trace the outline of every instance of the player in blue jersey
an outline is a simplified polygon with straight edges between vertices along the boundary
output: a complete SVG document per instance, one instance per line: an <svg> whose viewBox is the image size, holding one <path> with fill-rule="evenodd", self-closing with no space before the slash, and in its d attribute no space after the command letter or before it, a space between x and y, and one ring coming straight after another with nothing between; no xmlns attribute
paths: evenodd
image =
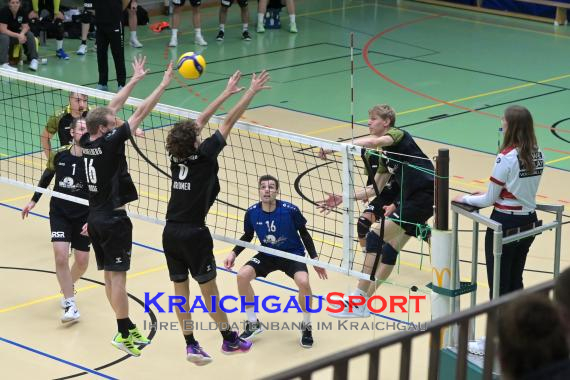
<svg viewBox="0 0 570 380"><path fill-rule="evenodd" d="M240 240L250 242L253 238L255 233L263 246L272 248L301 256L305 256L305 248L312 259L317 259L317 253L312 239L306 227L307 222L297 207L290 203L276 199L279 193L279 181L271 175L264 175L259 178L259 192L261 201L250 207L245 214L244 225L244 233ZM248 261L239 271L237 277L239 294L246 297L246 301L254 302L254 292L250 282L257 277L266 277L269 273L279 270L285 273L294 280L299 290L299 304L303 311L302 337L300 341L301 347L310 348L313 344L310 315L307 311L307 306L311 307L312 293L306 264L260 252ZM253 307L246 308L247 318L246 327L241 335L242 339L250 340L262 331L261 326ZM224 266L228 269L233 267L236 258L245 248L237 245L224 261ZM327 274L325 268L313 267L321 279L327 279Z"/></svg>

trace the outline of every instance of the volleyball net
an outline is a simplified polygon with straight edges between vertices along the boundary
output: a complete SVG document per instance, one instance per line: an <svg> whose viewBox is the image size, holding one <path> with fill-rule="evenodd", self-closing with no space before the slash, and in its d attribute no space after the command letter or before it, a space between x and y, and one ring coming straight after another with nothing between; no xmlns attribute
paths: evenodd
<svg viewBox="0 0 570 380"><path fill-rule="evenodd" d="M310 264L363 279L369 279L375 268L365 268L364 256L356 238L356 223L366 204L355 200L355 193L366 185L367 178L361 157L362 149L353 145L290 133L240 121L236 125L218 159L221 190L207 217L207 225L216 240ZM46 165L46 155L42 149L40 138L50 117L62 112L69 105L69 92L87 95L90 109L108 104L114 94L37 76L0 70L0 182L78 202L83 200L36 186ZM128 204L128 211L131 217L164 225L171 184L169 164L170 160L165 148L166 137L173 124L182 119L197 119L198 112L159 103L140 127L145 130L145 137L126 142L126 153L129 169L138 191L139 199ZM280 185L278 198L296 205L307 220L307 227L314 241L319 257L315 260L262 246L257 239L249 243L238 240L243 233L243 221L246 209L259 201L258 178L266 173L278 178ZM342 194L343 203L328 214L320 213L316 203L327 198L327 193ZM117 116L126 121L142 100L130 97ZM224 118L215 116L201 134L205 137L212 135ZM326 161L319 158L319 149L334 151ZM52 138L52 149L58 148L58 137Z"/></svg>

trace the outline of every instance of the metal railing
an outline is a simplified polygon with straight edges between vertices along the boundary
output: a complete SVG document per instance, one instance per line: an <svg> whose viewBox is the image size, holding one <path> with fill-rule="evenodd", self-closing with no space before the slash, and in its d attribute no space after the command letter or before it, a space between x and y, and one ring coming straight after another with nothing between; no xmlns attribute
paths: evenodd
<svg viewBox="0 0 570 380"><path fill-rule="evenodd" d="M381 339L356 346L300 366L267 376L262 380L282 380L296 378L307 380L311 379L313 373L322 369L333 368L333 380L347 379L349 375L349 360L365 355L369 356L367 380L375 380L380 378L381 350L388 347L400 344L400 361L399 380L410 380L411 348L413 339L429 334L430 340L428 376L428 380L438 380L439 370L442 331L450 327L458 326L459 330L458 336L457 359L454 379L465 380L467 375L467 352L468 334L470 322L473 318L485 314L487 318L485 350L485 355L483 365L483 380L491 380L496 349L495 345L497 312L500 307L524 295L537 293L547 295L554 285L554 279L544 283L525 289L520 290L495 299L490 302L483 304L440 318L429 323L424 331L406 331L391 335Z"/></svg>
<svg viewBox="0 0 570 380"><path fill-rule="evenodd" d="M442 346L450 344L457 347L457 359L454 379L465 380L467 373L467 342L474 337L474 318L485 313L487 319L485 349L485 355L483 363L483 380L491 380L496 349L495 345L497 310L502 306L525 294L538 293L546 294L555 286L553 280L499 297L500 273L500 263L503 245L515 241L542 233L547 230L555 229L553 276L558 276L560 269L561 229L564 206L554 205L538 205L535 209L556 214L555 220L537 227L504 238L501 224L480 214L476 208L452 202L452 249L451 262L459 263L458 224L459 213L473 221L471 283L477 284L479 223L494 231L493 247L494 265L493 301L476 306L476 292L471 292L471 308L461 311L457 310L455 300L452 301L451 314L428 323L425 330L408 331L399 333L330 355L326 357L264 378L278 380L296 378L309 380L314 372L332 367L334 380L348 379L349 360L364 355L369 356L368 373L368 380L378 379L380 372L380 350L400 343L400 380L410 379L411 349L413 339L428 334L430 335L430 349L428 373L428 380L438 380L440 365L440 354ZM442 342L443 330L457 330L451 342ZM451 282L453 288L458 281L455 276L459 275L459 268L457 263L455 268L451 272Z"/></svg>
<svg viewBox="0 0 570 380"><path fill-rule="evenodd" d="M493 249L494 263L493 286L492 292L494 298L499 297L501 260L503 245L525 238L537 235L548 230L555 229L554 256L553 276L555 277L559 274L560 268L561 236L562 219L564 208L562 205L552 205L538 204L535 210L555 213L556 217L554 221L542 225L507 237L503 237L503 230L501 224L479 213L477 208L459 203L452 202L451 206L452 216L452 262L458 262L457 258L459 253L458 242L458 215L460 214L472 220L473 222L471 283L475 284L477 280L478 245L479 233L479 223L493 230ZM451 285L455 284L454 275L459 273L458 269L457 271L452 271ZM472 292L471 301L471 306L475 306L475 294Z"/></svg>

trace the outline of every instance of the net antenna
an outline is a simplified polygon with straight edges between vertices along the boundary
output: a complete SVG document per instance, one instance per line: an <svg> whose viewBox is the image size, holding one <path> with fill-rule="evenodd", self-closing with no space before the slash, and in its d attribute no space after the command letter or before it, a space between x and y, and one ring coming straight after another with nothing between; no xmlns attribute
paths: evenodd
<svg viewBox="0 0 570 380"><path fill-rule="evenodd" d="M350 75L350 83L351 103L350 107L351 125L351 142L354 143L354 32L350 32L350 60L351 64Z"/></svg>

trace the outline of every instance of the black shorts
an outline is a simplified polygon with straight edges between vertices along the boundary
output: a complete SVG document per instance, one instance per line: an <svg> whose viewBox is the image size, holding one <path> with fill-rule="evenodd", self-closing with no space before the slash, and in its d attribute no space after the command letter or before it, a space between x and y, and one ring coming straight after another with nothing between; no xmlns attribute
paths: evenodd
<svg viewBox="0 0 570 380"><path fill-rule="evenodd" d="M221 6L228 8L231 7L234 2L234 0L221 0ZM238 5L242 8L244 8L248 6L248 0L237 0Z"/></svg>
<svg viewBox="0 0 570 380"><path fill-rule="evenodd" d="M423 226L427 223L428 219L432 217L434 212L433 206L434 204L434 194L433 189L425 189L416 192L407 198L403 200L390 217L396 219L401 219L403 222L395 221L398 224L404 229L406 234L413 237L419 236L420 232L416 225L419 224ZM426 240L429 238L429 234L423 238Z"/></svg>
<svg viewBox="0 0 570 380"><path fill-rule="evenodd" d="M132 242L132 223L124 210L116 210L109 214L90 214L88 220L88 232L94 248L98 271L99 270L122 272L130 269Z"/></svg>
<svg viewBox="0 0 570 380"><path fill-rule="evenodd" d="M363 213L371 213L375 215L377 221L378 220L380 219L384 212L383 207L393 203L393 202L386 200L387 199L381 196L378 196L373 199L366 207L363 211Z"/></svg>
<svg viewBox="0 0 570 380"><path fill-rule="evenodd" d="M190 3L192 7L197 7L201 5L201 0L189 0L189 4ZM182 6L185 4L186 0L172 0L172 3L176 6Z"/></svg>
<svg viewBox="0 0 570 380"><path fill-rule="evenodd" d="M167 222L163 232L162 238L164 251L171 281L178 282L187 281L189 271L193 278L200 284L206 283L216 277L216 265L213 253L213 241L209 229L205 226L197 226L194 224L171 222Z"/></svg>
<svg viewBox="0 0 570 380"><path fill-rule="evenodd" d="M276 256L269 255L264 253L258 253L245 264L254 268L257 277L265 277L272 272L279 270L287 274L291 278L293 279L295 274L300 271L308 272L306 264Z"/></svg>
<svg viewBox="0 0 570 380"><path fill-rule="evenodd" d="M53 242L70 242L73 249L81 251L90 251L90 241L89 237L81 235L82 228L87 221L87 216L76 218L69 218L60 212L54 212L50 211L50 218L51 240Z"/></svg>

